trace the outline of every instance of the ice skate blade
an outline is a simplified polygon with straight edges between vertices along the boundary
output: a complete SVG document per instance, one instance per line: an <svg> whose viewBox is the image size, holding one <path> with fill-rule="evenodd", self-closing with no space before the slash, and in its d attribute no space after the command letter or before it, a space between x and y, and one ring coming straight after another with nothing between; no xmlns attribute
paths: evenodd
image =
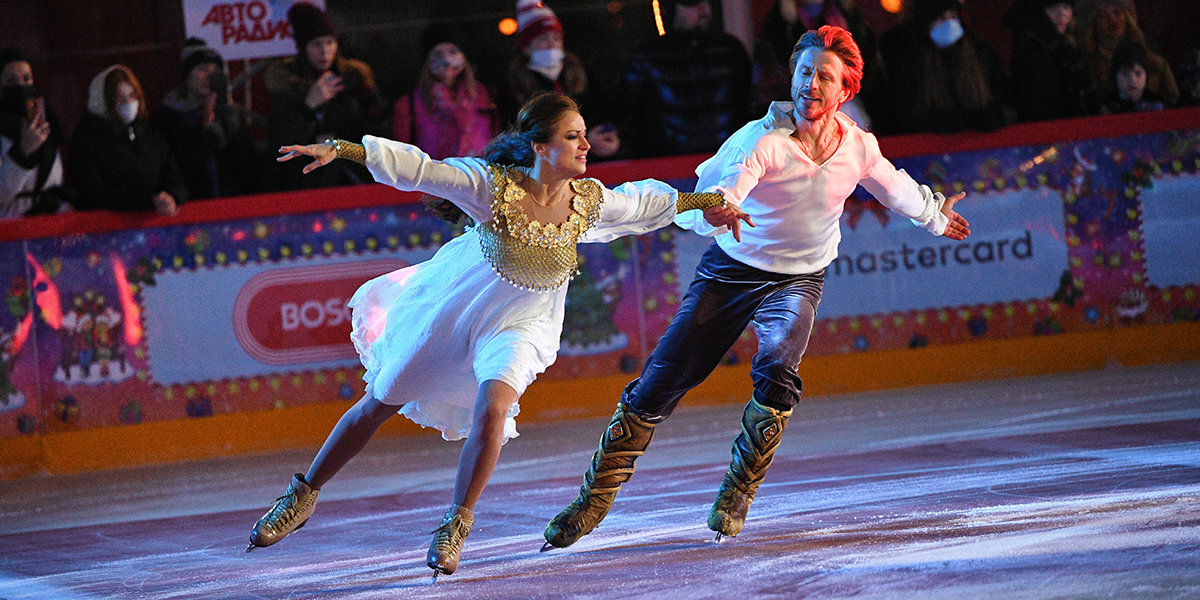
<svg viewBox="0 0 1200 600"><path fill-rule="evenodd" d="M249 543L245 550L246 553L249 553L255 549L259 547L252 542L250 543Z"/></svg>
<svg viewBox="0 0 1200 600"><path fill-rule="evenodd" d="M733 536L725 536L722 532L717 532L713 543L720 544L725 540Z"/></svg>
<svg viewBox="0 0 1200 600"><path fill-rule="evenodd" d="M539 552L546 552L558 548L549 542L544 543Z"/></svg>

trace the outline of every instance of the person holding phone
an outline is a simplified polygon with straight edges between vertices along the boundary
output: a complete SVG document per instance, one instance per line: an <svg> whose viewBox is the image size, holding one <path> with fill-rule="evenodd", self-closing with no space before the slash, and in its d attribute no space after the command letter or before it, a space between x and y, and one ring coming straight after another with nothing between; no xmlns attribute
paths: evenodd
<svg viewBox="0 0 1200 600"><path fill-rule="evenodd" d="M201 199L233 196L261 191L255 183L261 173L257 168L256 147L251 135L248 112L230 101L224 59L201 40L193 38L186 42L181 53L181 81L168 92L153 117L176 158L191 199Z"/></svg>
<svg viewBox="0 0 1200 600"><path fill-rule="evenodd" d="M58 212L70 208L69 195L64 186L64 169L60 151L61 135L57 120L46 111L43 99L36 89L31 64L20 49L14 47L0 48L0 218L14 218L29 214Z"/></svg>
<svg viewBox="0 0 1200 600"><path fill-rule="evenodd" d="M359 139L365 134L384 135L385 108L377 88L371 67L365 62L344 56L341 51L334 22L325 11L307 2L295 2L288 11L288 20L297 49L296 55L277 60L262 75L271 97L268 118L268 145L272 148L295 143L318 143L328 138ZM348 161L340 161L309 176L302 175L302 168L293 163L275 165L278 188L288 190L371 183L373 179L365 167Z"/></svg>

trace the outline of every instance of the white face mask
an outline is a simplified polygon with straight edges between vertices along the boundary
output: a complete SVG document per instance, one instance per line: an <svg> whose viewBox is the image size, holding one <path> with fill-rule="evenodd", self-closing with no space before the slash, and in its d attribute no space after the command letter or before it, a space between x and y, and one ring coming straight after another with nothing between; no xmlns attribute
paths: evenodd
<svg viewBox="0 0 1200 600"><path fill-rule="evenodd" d="M930 37L934 44L940 49L946 48L957 42L964 35L964 30L959 19L951 18L943 21L930 29Z"/></svg>
<svg viewBox="0 0 1200 600"><path fill-rule="evenodd" d="M530 61L529 68L544 75L549 79L556 80L561 72L565 54L563 48L551 48L549 49L535 50L530 55Z"/></svg>
<svg viewBox="0 0 1200 600"><path fill-rule="evenodd" d="M137 118L139 109L139 102L135 100L117 107L116 112L118 117L123 124L129 125Z"/></svg>

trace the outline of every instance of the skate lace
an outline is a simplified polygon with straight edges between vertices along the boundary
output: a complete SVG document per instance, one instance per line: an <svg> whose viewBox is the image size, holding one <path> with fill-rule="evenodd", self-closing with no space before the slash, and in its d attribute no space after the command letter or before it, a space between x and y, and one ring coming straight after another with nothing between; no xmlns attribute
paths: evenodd
<svg viewBox="0 0 1200 600"><path fill-rule="evenodd" d="M275 499L275 503L270 512L267 518L268 522L275 525L276 527L286 525L296 518L299 513L298 508L299 493L293 492L279 497Z"/></svg>
<svg viewBox="0 0 1200 600"><path fill-rule="evenodd" d="M435 535L433 546L437 553L451 556L459 551L463 541L469 531L469 526L460 518L456 516L443 523L431 533Z"/></svg>

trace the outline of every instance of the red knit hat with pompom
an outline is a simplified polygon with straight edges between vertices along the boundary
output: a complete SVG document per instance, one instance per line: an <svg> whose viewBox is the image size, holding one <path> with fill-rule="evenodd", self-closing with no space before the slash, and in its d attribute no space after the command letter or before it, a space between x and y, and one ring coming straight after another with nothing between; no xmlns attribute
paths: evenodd
<svg viewBox="0 0 1200 600"><path fill-rule="evenodd" d="M534 39L543 33L553 31L562 34L563 30L561 24L552 10L545 5L541 0L518 0L516 6L517 14L516 18L518 27L515 38L518 47L523 49Z"/></svg>

